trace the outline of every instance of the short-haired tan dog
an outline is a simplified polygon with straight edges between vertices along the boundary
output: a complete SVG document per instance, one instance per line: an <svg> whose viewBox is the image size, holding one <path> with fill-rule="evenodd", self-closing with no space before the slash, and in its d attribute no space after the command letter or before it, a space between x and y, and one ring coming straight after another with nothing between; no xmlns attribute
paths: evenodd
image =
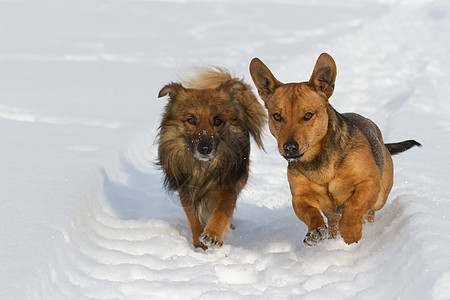
<svg viewBox="0 0 450 300"><path fill-rule="evenodd" d="M251 76L268 111L270 132L277 139L279 152L288 162L288 178L292 195L293 208L298 218L308 226L308 232L304 240L304 245L314 245L328 236L334 237L339 233L347 244L358 242L362 237L362 225L364 221L374 221L374 212L383 207L393 184L393 166L391 155L402 152L414 146L421 146L418 142L412 140L391 144L384 144L380 130L372 121L355 113L340 114L330 105L328 101L334 90L335 80L337 72L335 63L330 55L323 53L317 60L310 80L306 82L284 84L277 80L270 71L258 58L254 58L250 65ZM321 213L327 217L328 228Z"/></svg>

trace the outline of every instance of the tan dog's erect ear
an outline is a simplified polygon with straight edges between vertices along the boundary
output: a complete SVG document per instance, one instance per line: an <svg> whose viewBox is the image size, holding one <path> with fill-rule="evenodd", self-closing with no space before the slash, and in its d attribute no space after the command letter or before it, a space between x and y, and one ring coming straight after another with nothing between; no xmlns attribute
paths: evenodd
<svg viewBox="0 0 450 300"><path fill-rule="evenodd" d="M316 63L312 74L308 84L313 87L317 91L321 91L329 98L333 94L335 82L337 71L336 65L333 59L330 55L326 53L322 53L319 57Z"/></svg>
<svg viewBox="0 0 450 300"><path fill-rule="evenodd" d="M231 79L221 84L217 89L220 91L220 90L224 90L231 94L229 95L233 95L238 91L243 91L247 89L245 85L241 82L236 80Z"/></svg>
<svg viewBox="0 0 450 300"><path fill-rule="evenodd" d="M281 82L278 81L271 72L262 61L255 57L250 64L250 71L252 79L256 86L260 95L262 96L272 94L277 86L281 85Z"/></svg>
<svg viewBox="0 0 450 300"><path fill-rule="evenodd" d="M160 98L167 95L173 100L180 91L185 91L185 89L181 84L177 83L172 83L163 87L160 91L158 95L158 98Z"/></svg>

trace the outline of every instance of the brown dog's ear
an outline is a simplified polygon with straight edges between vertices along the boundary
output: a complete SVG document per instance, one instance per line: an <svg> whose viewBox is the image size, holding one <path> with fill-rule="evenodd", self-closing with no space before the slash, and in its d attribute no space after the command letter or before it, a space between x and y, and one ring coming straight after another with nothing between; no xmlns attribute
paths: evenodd
<svg viewBox="0 0 450 300"><path fill-rule="evenodd" d="M158 95L158 98L165 97L163 96L169 95L170 98L173 99L175 98L177 94L181 91L185 91L185 89L181 84L177 83L172 83L163 87L160 91Z"/></svg>
<svg viewBox="0 0 450 300"><path fill-rule="evenodd" d="M251 76L253 81L257 88L260 95L261 96L272 94L277 86L281 84L274 76L271 72L261 60L257 58L253 58L251 62L249 67Z"/></svg>
<svg viewBox="0 0 450 300"><path fill-rule="evenodd" d="M319 57L316 63L312 74L308 84L313 87L317 91L321 91L329 98L333 94L335 82L337 71L336 65L333 59L330 55L326 53L322 53Z"/></svg>
<svg viewBox="0 0 450 300"><path fill-rule="evenodd" d="M223 83L217 88L219 91L223 90L228 92L230 95L234 95L237 91L243 91L247 89L247 87L240 81L232 79L229 80Z"/></svg>

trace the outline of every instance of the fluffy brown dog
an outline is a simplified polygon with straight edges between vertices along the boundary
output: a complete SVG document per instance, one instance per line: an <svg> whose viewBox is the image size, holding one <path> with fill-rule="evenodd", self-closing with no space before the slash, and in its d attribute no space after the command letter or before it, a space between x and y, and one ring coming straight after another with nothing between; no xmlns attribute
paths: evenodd
<svg viewBox="0 0 450 300"><path fill-rule="evenodd" d="M241 80L232 77L226 70L219 68L208 68L200 71L197 76L182 84L172 83L164 86L159 93L159 98L169 94L170 99L167 105L160 125L159 142L159 163L165 173L165 186L170 190L177 190L191 228L194 246L203 248L223 246L223 233L229 228L238 195L248 180L250 144L249 135L253 136L258 146L262 147L261 135L263 126L266 121L266 114L264 108L258 101L248 85Z"/></svg>
<svg viewBox="0 0 450 300"><path fill-rule="evenodd" d="M288 161L288 178L292 195L293 208L296 214L309 228L304 241L305 245L314 245L329 235L334 238L339 232L346 243L350 244L359 241L362 237L362 224L364 220L373 221L375 212L383 207L393 184L393 166L391 155L404 151L419 143L413 140L392 144L384 144L380 130L372 121L354 113L339 114L327 101L334 91L335 80L337 71L335 63L331 56L325 53L318 58L309 82L283 84L276 79L268 68L257 58L253 59L250 65L250 73L269 114L269 127L272 134L277 140L279 153ZM327 227L320 212L322 211L329 222Z"/></svg>

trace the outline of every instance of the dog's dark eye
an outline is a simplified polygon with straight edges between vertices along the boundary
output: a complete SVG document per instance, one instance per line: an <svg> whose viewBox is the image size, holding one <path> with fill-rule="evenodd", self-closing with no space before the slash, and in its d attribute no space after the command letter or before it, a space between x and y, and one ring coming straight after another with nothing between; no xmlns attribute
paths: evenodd
<svg viewBox="0 0 450 300"><path fill-rule="evenodd" d="M191 125L196 125L196 121L195 118L191 117L187 119L187 122Z"/></svg>
<svg viewBox="0 0 450 300"><path fill-rule="evenodd" d="M214 120L213 125L215 126L219 126L223 124L224 121L222 119L218 118L217 118L215 119Z"/></svg>
<svg viewBox="0 0 450 300"><path fill-rule="evenodd" d="M281 115L279 113L275 113L274 115L273 113L273 119L278 122L280 122L282 119Z"/></svg>
<svg viewBox="0 0 450 300"><path fill-rule="evenodd" d="M306 121L310 120L314 115L314 114L309 112L305 114L304 119Z"/></svg>

